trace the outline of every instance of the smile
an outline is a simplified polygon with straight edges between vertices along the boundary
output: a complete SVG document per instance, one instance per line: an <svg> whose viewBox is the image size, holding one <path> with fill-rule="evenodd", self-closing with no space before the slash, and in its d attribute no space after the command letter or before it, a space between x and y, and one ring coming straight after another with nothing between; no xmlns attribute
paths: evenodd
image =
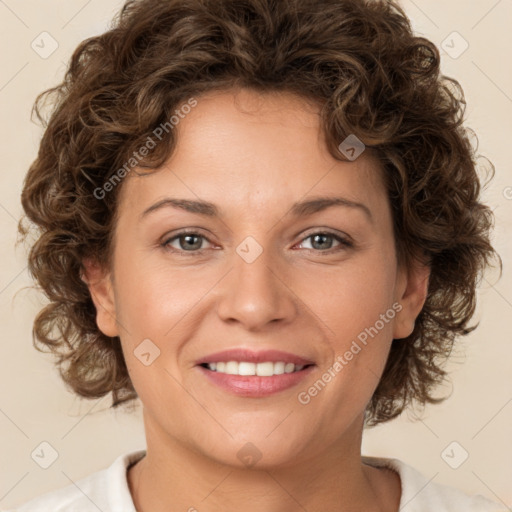
<svg viewBox="0 0 512 512"><path fill-rule="evenodd" d="M224 374L246 376L253 376L270 377L276 375L288 374L300 371L306 366L304 365L296 365L292 363L287 363L283 361L273 362L270 361L257 363L244 361L229 361L227 362L219 362L205 363L204 367L208 368L209 370Z"/></svg>
<svg viewBox="0 0 512 512"><path fill-rule="evenodd" d="M206 363L195 367L216 387L231 394L241 397L261 398L281 392L296 386L309 375L316 365L312 364L306 366L280 362L269 362L255 363L228 361L229 362ZM245 374L242 372L251 372Z"/></svg>

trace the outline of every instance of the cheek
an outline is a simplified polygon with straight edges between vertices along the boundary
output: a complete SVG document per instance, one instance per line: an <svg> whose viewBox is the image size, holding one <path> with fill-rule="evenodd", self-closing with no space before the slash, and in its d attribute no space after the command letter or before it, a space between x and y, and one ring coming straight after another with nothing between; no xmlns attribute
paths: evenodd
<svg viewBox="0 0 512 512"><path fill-rule="evenodd" d="M160 262L154 263L144 258L120 258L116 267L116 314L120 328L123 352L131 379L143 402L150 403L163 399L160 394L164 389L177 391L172 376L180 375L181 370L178 366L182 353L186 349L188 340L197 336L196 331L201 328L201 319L206 313L205 307L212 309L212 304L208 305L207 295L219 280L219 276L210 269L197 267L177 268ZM166 381L170 384L162 386Z"/></svg>
<svg viewBox="0 0 512 512"><path fill-rule="evenodd" d="M322 288L316 288L311 300L311 308L324 324L330 356L322 365L319 387L326 383L321 401L334 411L343 411L347 414L355 409L362 409L372 396L384 368L392 341L393 323L396 313L393 302L395 276L393 252L388 252L389 258L385 257L386 251L384 245L380 250L370 251L362 257L346 263L336 272L331 272L328 279L318 281L326 285Z"/></svg>
<svg viewBox="0 0 512 512"><path fill-rule="evenodd" d="M321 319L337 353L344 350L361 333L378 323L377 328L385 339L392 331L392 321L394 317L393 302L396 275L392 251L387 258L384 246L381 250L374 250L341 264L338 269L324 270L314 276L315 286L311 284L311 276L304 280L297 294L302 297L307 297L307 304L317 318ZM388 312L387 323L378 320Z"/></svg>
<svg viewBox="0 0 512 512"><path fill-rule="evenodd" d="M126 326L126 330L138 336L149 337L153 336L157 339L165 339L171 337L173 333L187 317L197 303L203 299L218 279L211 271L192 266L179 268L160 262L155 263L141 258L132 260L122 259L119 263L116 274L118 281L116 285L116 309L118 320Z"/></svg>
<svg viewBox="0 0 512 512"><path fill-rule="evenodd" d="M393 304L393 272L376 261L374 266L359 268L355 266L327 281L329 287L321 292L317 290L312 299L315 316L319 317L326 333L327 351L331 355L320 365L318 376L309 388L301 390L302 394L298 396L300 404L313 402L318 407L330 412L328 418L335 430L341 431L346 427L346 423L357 413L361 413L375 391L386 362L392 340L393 320L396 314Z"/></svg>

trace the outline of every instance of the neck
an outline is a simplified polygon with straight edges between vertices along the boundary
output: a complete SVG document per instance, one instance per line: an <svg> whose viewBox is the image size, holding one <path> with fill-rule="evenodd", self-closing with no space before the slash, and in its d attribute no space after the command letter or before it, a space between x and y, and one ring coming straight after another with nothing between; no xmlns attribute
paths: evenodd
<svg viewBox="0 0 512 512"><path fill-rule="evenodd" d="M128 482L137 512L180 510L191 512L206 512L243 510L247 512L295 512L299 510L316 510L382 512L398 512L400 497L400 478L393 471L373 468L362 463L360 453L362 426L342 439L337 443L310 457L303 456L284 465L268 467L257 464L249 469L226 465L192 449L177 439L166 437L162 439L163 434L144 412L147 443L146 456L128 470Z"/></svg>

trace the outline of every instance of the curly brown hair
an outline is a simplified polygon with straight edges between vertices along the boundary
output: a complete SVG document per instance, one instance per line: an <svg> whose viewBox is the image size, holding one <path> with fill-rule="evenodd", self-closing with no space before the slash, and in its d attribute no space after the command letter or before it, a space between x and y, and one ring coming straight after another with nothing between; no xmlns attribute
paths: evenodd
<svg viewBox="0 0 512 512"><path fill-rule="evenodd" d="M476 290L485 269L497 255L489 240L494 218L489 207L481 203L476 151L463 124L465 101L459 82L440 73L440 53L431 41L413 34L409 20L398 4L387 0L134 0L126 2L113 26L106 33L84 40L74 52L62 83L38 95L33 111L45 127L38 154L26 177L21 199L26 216L37 228L37 238L29 253L29 270L50 301L34 320L34 345L41 351L47 349L57 355L56 364L65 383L81 397L98 398L112 391L112 408L138 397L128 374L119 339L106 336L97 328L94 306L87 285L81 280L84 259L90 258L107 267L111 264L112 236L116 221L116 203L122 183L99 200L97 193L183 102L204 92L244 87L263 92L291 92L321 105L321 121L330 153L338 160L345 160L337 145L352 133L374 151L382 162L392 211L398 262L409 267L421 253L431 266L428 296L410 337L393 341L385 370L366 411L365 425L370 426L395 418L408 404L442 401L433 396L434 387L447 377L443 366L457 336L466 335L477 327L468 325L476 307ZM160 143L138 164L144 168L157 169L171 154L177 142L174 130L166 130ZM20 235L27 237L26 219L20 221ZM51 105L47 122L42 108Z"/></svg>

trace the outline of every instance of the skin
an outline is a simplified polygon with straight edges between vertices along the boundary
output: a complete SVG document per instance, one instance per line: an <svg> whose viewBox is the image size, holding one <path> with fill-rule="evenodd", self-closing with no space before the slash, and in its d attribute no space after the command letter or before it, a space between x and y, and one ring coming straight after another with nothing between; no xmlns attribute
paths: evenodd
<svg viewBox="0 0 512 512"><path fill-rule="evenodd" d="M142 403L148 454L128 471L128 481L137 510L157 512L166 510L295 512L299 510L366 511L398 512L401 489L400 479L393 470L372 468L360 461L364 411L381 377L393 338L407 338L426 299L429 269L419 265L411 269L398 268L394 244L391 211L378 161L366 151L353 162L336 160L329 153L321 130L318 106L289 93L263 93L242 89L205 94L178 126L178 147L161 169L146 176L130 175L122 185L111 269L102 269L91 261L85 262L87 280L97 311L97 324L104 334L120 337L129 373ZM285 350L313 360L317 366L299 385L264 398L239 397L222 390L201 375L194 362L207 354L234 347ZM395 303L402 308L306 406L298 402L297 394L313 385L364 330L376 322ZM315 196L341 196L368 206L371 220L359 209L337 205L305 217L293 218L289 213L292 203ZM214 218L170 207L160 208L140 218L144 210L166 197L211 201L220 209L221 217ZM160 349L160 356L146 367L133 353L143 339L149 339ZM264 251L253 263L247 263L235 250L250 235ZM249 441L261 452L261 459L250 468L236 454ZM354 247L346 247L332 237L316 243L310 234L327 232L352 240ZM191 228L203 238L188 240L173 238L182 228Z"/></svg>

